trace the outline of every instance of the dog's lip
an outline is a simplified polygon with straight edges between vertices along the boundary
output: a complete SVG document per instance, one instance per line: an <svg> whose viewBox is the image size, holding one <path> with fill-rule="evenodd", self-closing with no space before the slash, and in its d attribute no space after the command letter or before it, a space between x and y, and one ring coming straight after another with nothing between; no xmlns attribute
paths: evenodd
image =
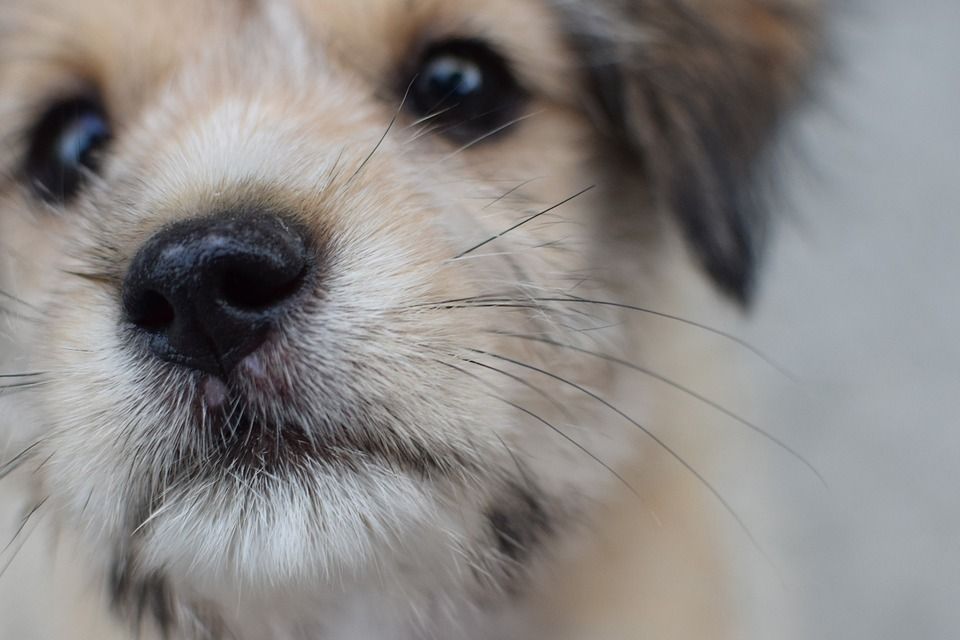
<svg viewBox="0 0 960 640"><path fill-rule="evenodd" d="M377 424L350 425L333 422L315 425L281 417L268 417L254 410L247 399L234 394L219 380L209 379L204 382L204 393L221 403L217 410L207 409L204 417L195 417L195 423L212 450L202 447L202 458L192 461L207 472L226 467L236 472L246 470L285 473L318 465L335 468L340 472L359 472L371 465L387 466L421 477L446 477L459 470L475 468L473 464L458 448L418 439L399 441L389 425Z"/></svg>
<svg viewBox="0 0 960 640"><path fill-rule="evenodd" d="M196 430L192 439L206 443L198 446L199 464L211 472L220 467L289 471L314 465L333 465L339 470L360 470L370 464L385 465L421 476L446 476L459 469L472 468L473 461L456 447L422 436L398 435L397 425L381 422L360 412L349 415L327 414L322 408L305 406L305 400L283 368L295 363L288 357L280 357L277 352L262 348L245 358L226 379L212 374L202 374L193 378L195 393L191 422Z"/></svg>

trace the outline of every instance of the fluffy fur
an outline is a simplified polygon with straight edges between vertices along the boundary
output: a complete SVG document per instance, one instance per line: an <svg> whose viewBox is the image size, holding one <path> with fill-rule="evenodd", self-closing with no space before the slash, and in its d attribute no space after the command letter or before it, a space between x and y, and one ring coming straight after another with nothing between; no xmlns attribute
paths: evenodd
<svg viewBox="0 0 960 640"><path fill-rule="evenodd" d="M2 379L3 427L24 451L8 468L26 472L61 546L81 550L79 565L120 628L175 639L327 638L690 637L716 637L734 621L723 596L730 591L715 546L711 488L678 454L671 426L683 420L679 402L662 400L641 365L690 350L696 328L642 311L711 313L724 304L750 299L766 224L750 193L781 118L798 96L816 48L815 0L492 0L474 4L439 0L203 0L0 0L0 316L4 325L0 373L27 377ZM130 341L121 307L122 279L136 251L157 231L181 219L240 209L276 211L307 230L322 270L305 303L226 381L155 360ZM426 45L451 37L487 40L505 57L529 96L521 114L495 135L455 142L403 109L410 66ZM91 90L101 95L116 128L102 167L73 202L53 207L32 194L21 169L32 123L55 98ZM608 527L633 538L624 557L589 546ZM704 439L682 451L708 450Z"/></svg>

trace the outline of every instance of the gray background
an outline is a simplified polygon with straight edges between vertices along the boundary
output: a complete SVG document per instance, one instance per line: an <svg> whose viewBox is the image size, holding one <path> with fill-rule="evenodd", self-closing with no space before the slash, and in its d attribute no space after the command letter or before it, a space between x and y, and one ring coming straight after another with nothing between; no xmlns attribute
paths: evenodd
<svg viewBox="0 0 960 640"><path fill-rule="evenodd" d="M956 417L960 391L960 11L960 0L874 0L843 8L834 22L838 50L820 102L803 118L798 135L803 153L783 164L791 203L778 234L759 306L748 331L749 338L785 363L801 380L796 386L768 373L762 422L797 447L827 477L828 489L789 463L776 466L767 494L783 516L775 525L753 516L749 519L773 561L758 597L788 602L798 638L960 639L960 422Z"/></svg>

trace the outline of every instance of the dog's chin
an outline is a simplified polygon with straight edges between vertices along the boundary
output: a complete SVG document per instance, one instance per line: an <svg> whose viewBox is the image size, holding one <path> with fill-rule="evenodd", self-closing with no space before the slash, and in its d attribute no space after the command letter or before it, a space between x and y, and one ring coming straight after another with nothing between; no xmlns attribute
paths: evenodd
<svg viewBox="0 0 960 640"><path fill-rule="evenodd" d="M304 462L301 470L282 473L247 474L188 484L173 491L141 528L128 536L131 554L140 572L159 574L203 587L241 583L250 588L288 585L299 588L310 584L361 581L394 561L386 556L392 550L403 549L407 558L423 555L415 548L431 537L438 514L438 499L423 481L374 463L361 463L353 470L333 470ZM436 539L429 544L436 551Z"/></svg>
<svg viewBox="0 0 960 640"><path fill-rule="evenodd" d="M188 448L171 448L130 496L125 539L141 570L186 578L191 582L241 582L247 585L297 585L359 580L396 562L392 554L400 549L404 558L437 556L438 543L449 546L448 540L433 539L452 490L465 488L453 477L463 473L463 459L452 449L446 450L416 440L395 438L395 426L362 418L350 424L323 416L294 416L250 406L245 398L236 398L219 408L191 412L184 425L198 436Z"/></svg>

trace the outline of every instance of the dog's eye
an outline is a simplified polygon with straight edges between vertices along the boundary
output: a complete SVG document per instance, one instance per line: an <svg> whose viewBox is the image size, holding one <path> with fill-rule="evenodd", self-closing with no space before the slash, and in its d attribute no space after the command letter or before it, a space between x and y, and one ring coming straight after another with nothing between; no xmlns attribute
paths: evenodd
<svg viewBox="0 0 960 640"><path fill-rule="evenodd" d="M410 109L433 125L438 125L444 135L461 139L470 139L491 133L511 122L525 98L524 92L502 56L482 41L461 39L442 42L429 47L421 57L409 91L408 102Z"/></svg>
<svg viewBox="0 0 960 640"><path fill-rule="evenodd" d="M25 169L26 178L36 195L49 203L63 203L69 201L78 192L87 176L98 169L101 152L111 137L109 122L104 109L97 101L85 98L60 101L46 111L31 131Z"/></svg>

